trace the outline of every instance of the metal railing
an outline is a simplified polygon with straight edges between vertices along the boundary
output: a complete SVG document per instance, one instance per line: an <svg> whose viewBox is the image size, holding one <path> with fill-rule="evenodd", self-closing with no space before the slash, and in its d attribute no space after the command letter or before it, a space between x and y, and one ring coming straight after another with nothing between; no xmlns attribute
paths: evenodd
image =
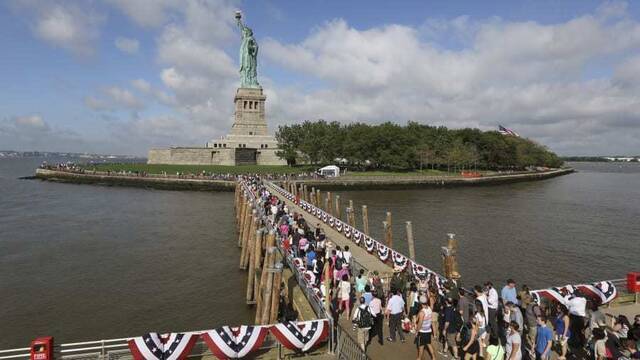
<svg viewBox="0 0 640 360"><path fill-rule="evenodd" d="M110 339L84 342L68 343L54 346L54 359L79 360L128 360L133 358L129 349L127 341L130 338L119 338L117 339ZM0 350L0 360L17 359L30 359L30 347L6 350ZM203 340L199 338L193 349L187 357L190 358L208 356L213 356L213 354ZM264 342L257 352L263 352L278 348L278 359L282 353L282 348L280 343L269 333ZM202 334L205 330L195 332Z"/></svg>

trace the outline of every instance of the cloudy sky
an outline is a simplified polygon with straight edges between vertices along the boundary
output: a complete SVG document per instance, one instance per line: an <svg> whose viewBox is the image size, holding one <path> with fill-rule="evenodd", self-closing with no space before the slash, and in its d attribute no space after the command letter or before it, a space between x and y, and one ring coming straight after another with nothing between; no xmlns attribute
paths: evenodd
<svg viewBox="0 0 640 360"><path fill-rule="evenodd" d="M346 1L102 0L71 1L57 0L10 0L0 2L0 149L93 152L144 155L149 147L202 144L227 133L232 123L233 95L239 83L237 59L240 36L235 26L234 11L241 8L259 43L259 79L267 95L267 117L272 132L280 125L318 119L367 123L415 121L426 124L494 129L501 123L563 155L640 154L640 2L556 1Z"/></svg>

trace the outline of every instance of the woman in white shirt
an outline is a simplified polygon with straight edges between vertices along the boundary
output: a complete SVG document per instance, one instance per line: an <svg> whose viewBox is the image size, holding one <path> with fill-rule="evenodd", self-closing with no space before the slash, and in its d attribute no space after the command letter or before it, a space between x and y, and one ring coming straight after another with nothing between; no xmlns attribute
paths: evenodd
<svg viewBox="0 0 640 360"><path fill-rule="evenodd" d="M509 330L507 339L506 350L506 360L522 360L522 343L519 331L519 326L517 322L511 321L509 324Z"/></svg>
<svg viewBox="0 0 640 360"><path fill-rule="evenodd" d="M486 326L487 323L483 308L481 304L476 304L476 312L474 316L476 320L478 327L478 333L479 353L480 357L484 357L484 351L486 347L486 339L487 335Z"/></svg>

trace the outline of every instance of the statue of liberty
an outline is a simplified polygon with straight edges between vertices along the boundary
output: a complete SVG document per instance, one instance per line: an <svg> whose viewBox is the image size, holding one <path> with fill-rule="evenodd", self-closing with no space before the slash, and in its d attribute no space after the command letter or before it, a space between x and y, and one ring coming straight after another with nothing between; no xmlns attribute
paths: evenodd
<svg viewBox="0 0 640 360"><path fill-rule="evenodd" d="M241 11L236 11L235 19L237 20L237 24L241 31L242 39L239 55L240 69L241 83L240 88L261 88L257 80L257 63L258 45L254 37L251 29L242 23L241 18Z"/></svg>

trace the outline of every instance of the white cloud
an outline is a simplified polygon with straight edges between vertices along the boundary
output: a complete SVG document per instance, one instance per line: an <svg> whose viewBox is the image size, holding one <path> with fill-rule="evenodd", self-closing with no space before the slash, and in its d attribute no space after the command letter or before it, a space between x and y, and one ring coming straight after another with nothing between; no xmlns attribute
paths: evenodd
<svg viewBox="0 0 640 360"><path fill-rule="evenodd" d="M151 89L151 85L146 80L142 79L135 79L131 81L131 85L139 91L143 93L149 93Z"/></svg>
<svg viewBox="0 0 640 360"><path fill-rule="evenodd" d="M17 116L4 119L0 119L0 142L3 150L16 150L20 151L35 150L58 151L87 151L87 142L77 133L72 130L50 126L40 115L32 114L33 115Z"/></svg>
<svg viewBox="0 0 640 360"><path fill-rule="evenodd" d="M270 89L270 119L288 123L320 118L345 122L357 121L372 122L413 120L418 122L453 127L477 127L494 130L498 123L510 124L523 134L541 141L562 153L621 153L626 145L631 149L638 149L638 140L631 140L630 134L640 135L640 91L630 89L630 83L635 85L640 63L635 57L617 66L614 78L585 76L593 63L623 59L626 54L640 48L640 24L623 16L620 9L600 9L598 14L579 17L563 23L548 25L531 22L508 22L496 19L479 22L464 18L435 22L426 27L416 28L399 25L390 25L361 30L352 28L343 20L334 20L313 31L308 37L299 43L289 44L270 39L262 42L262 52L270 62L278 64L290 71L321 80L322 88L302 89L295 83ZM468 45L452 51L425 39L440 38L438 31L450 33L464 32ZM587 145L580 145L585 138L595 140Z"/></svg>
<svg viewBox="0 0 640 360"><path fill-rule="evenodd" d="M100 33L99 29L105 21L105 17L92 8L90 2L79 2L44 0L40 1L30 0L14 1L17 8L24 11L31 19L31 27L35 35L51 45L69 50L78 55L86 56L94 53L94 43Z"/></svg>
<svg viewBox="0 0 640 360"><path fill-rule="evenodd" d="M166 20L166 11L170 8L180 4L180 0L105 0L108 2L119 8L137 24L146 27L156 27L162 25Z"/></svg>
<svg viewBox="0 0 640 360"><path fill-rule="evenodd" d="M21 116L15 118L15 122L16 126L24 128L41 129L39 130L48 129L48 125L44 121L40 115L31 115L27 116Z"/></svg>
<svg viewBox="0 0 640 360"><path fill-rule="evenodd" d="M139 41L135 39L126 38L122 37L117 37L114 43L117 48L123 52L130 54L134 54L138 52L139 48Z"/></svg>
<svg viewBox="0 0 640 360"><path fill-rule="evenodd" d="M144 103L129 90L116 86L111 86L102 90L98 96L88 96L84 98L85 105L91 109L97 111L101 111L105 110L109 111L120 110L128 110L137 111L144 108Z"/></svg>

